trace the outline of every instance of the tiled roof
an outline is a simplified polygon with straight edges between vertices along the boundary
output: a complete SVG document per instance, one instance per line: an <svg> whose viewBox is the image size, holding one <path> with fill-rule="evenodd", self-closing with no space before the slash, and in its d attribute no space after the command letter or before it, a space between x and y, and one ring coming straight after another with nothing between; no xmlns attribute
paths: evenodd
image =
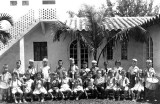
<svg viewBox="0 0 160 104"><path fill-rule="evenodd" d="M105 29L110 31L115 30L121 30L131 28L133 27L142 25L146 23L151 20L152 17L106 17L104 22L105 28ZM67 19L66 22L65 22L68 27L75 30L79 30L80 31L85 30L87 31L89 29L87 25L87 19L85 18L69 18L71 19Z"/></svg>

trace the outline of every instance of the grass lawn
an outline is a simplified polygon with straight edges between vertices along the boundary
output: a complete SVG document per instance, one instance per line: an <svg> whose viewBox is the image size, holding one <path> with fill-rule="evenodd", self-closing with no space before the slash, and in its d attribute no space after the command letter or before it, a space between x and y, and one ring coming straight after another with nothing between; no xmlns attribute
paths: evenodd
<svg viewBox="0 0 160 104"><path fill-rule="evenodd" d="M66 100L56 101L46 101L42 103L40 102L35 102L29 103L27 104L160 104L160 102L155 102L157 103L153 102L149 103L144 102L144 103L143 102L139 102L125 101L118 101L106 100L94 99L90 99L88 100L81 100L77 101L71 100L64 101ZM0 103L3 104L5 103Z"/></svg>

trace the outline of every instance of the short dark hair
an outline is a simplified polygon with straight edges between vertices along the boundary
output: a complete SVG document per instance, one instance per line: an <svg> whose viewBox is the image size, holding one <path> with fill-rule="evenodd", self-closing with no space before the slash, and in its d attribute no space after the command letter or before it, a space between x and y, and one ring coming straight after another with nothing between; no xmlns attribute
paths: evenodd
<svg viewBox="0 0 160 104"><path fill-rule="evenodd" d="M87 64L86 60L85 62L84 60L83 64Z"/></svg>
<svg viewBox="0 0 160 104"><path fill-rule="evenodd" d="M62 60L58 60L58 62L62 62L63 64L63 61Z"/></svg>
<svg viewBox="0 0 160 104"><path fill-rule="evenodd" d="M19 60L15 63L20 63L21 65L21 60Z"/></svg>
<svg viewBox="0 0 160 104"><path fill-rule="evenodd" d="M17 72L13 72L12 75L13 77L14 75L18 76L18 73Z"/></svg>
<svg viewBox="0 0 160 104"><path fill-rule="evenodd" d="M115 66L118 62L121 66L121 61L120 60L116 60L115 62Z"/></svg>

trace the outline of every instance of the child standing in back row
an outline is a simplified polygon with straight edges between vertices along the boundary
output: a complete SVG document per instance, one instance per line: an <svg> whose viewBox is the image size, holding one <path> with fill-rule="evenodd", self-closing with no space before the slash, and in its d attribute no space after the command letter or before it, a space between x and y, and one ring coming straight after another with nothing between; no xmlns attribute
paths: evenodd
<svg viewBox="0 0 160 104"><path fill-rule="evenodd" d="M41 67L41 72L43 77L44 83L45 86L44 86L48 92L49 88L50 76L49 77L50 71L50 66L48 66L48 59L46 58L44 58L42 63L43 65L42 69Z"/></svg>

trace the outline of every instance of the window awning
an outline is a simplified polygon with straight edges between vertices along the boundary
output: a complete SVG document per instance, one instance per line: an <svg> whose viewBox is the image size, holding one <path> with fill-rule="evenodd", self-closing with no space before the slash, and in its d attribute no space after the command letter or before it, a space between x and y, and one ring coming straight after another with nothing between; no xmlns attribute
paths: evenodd
<svg viewBox="0 0 160 104"><path fill-rule="evenodd" d="M110 31L115 30L122 30L138 26L142 25L146 23L151 20L152 17L106 17L104 22L105 28L105 29ZM65 23L68 27L72 29L81 31L84 30L88 31L89 29L87 25L87 19L85 18L81 18L75 17L77 18L70 18L65 21Z"/></svg>

